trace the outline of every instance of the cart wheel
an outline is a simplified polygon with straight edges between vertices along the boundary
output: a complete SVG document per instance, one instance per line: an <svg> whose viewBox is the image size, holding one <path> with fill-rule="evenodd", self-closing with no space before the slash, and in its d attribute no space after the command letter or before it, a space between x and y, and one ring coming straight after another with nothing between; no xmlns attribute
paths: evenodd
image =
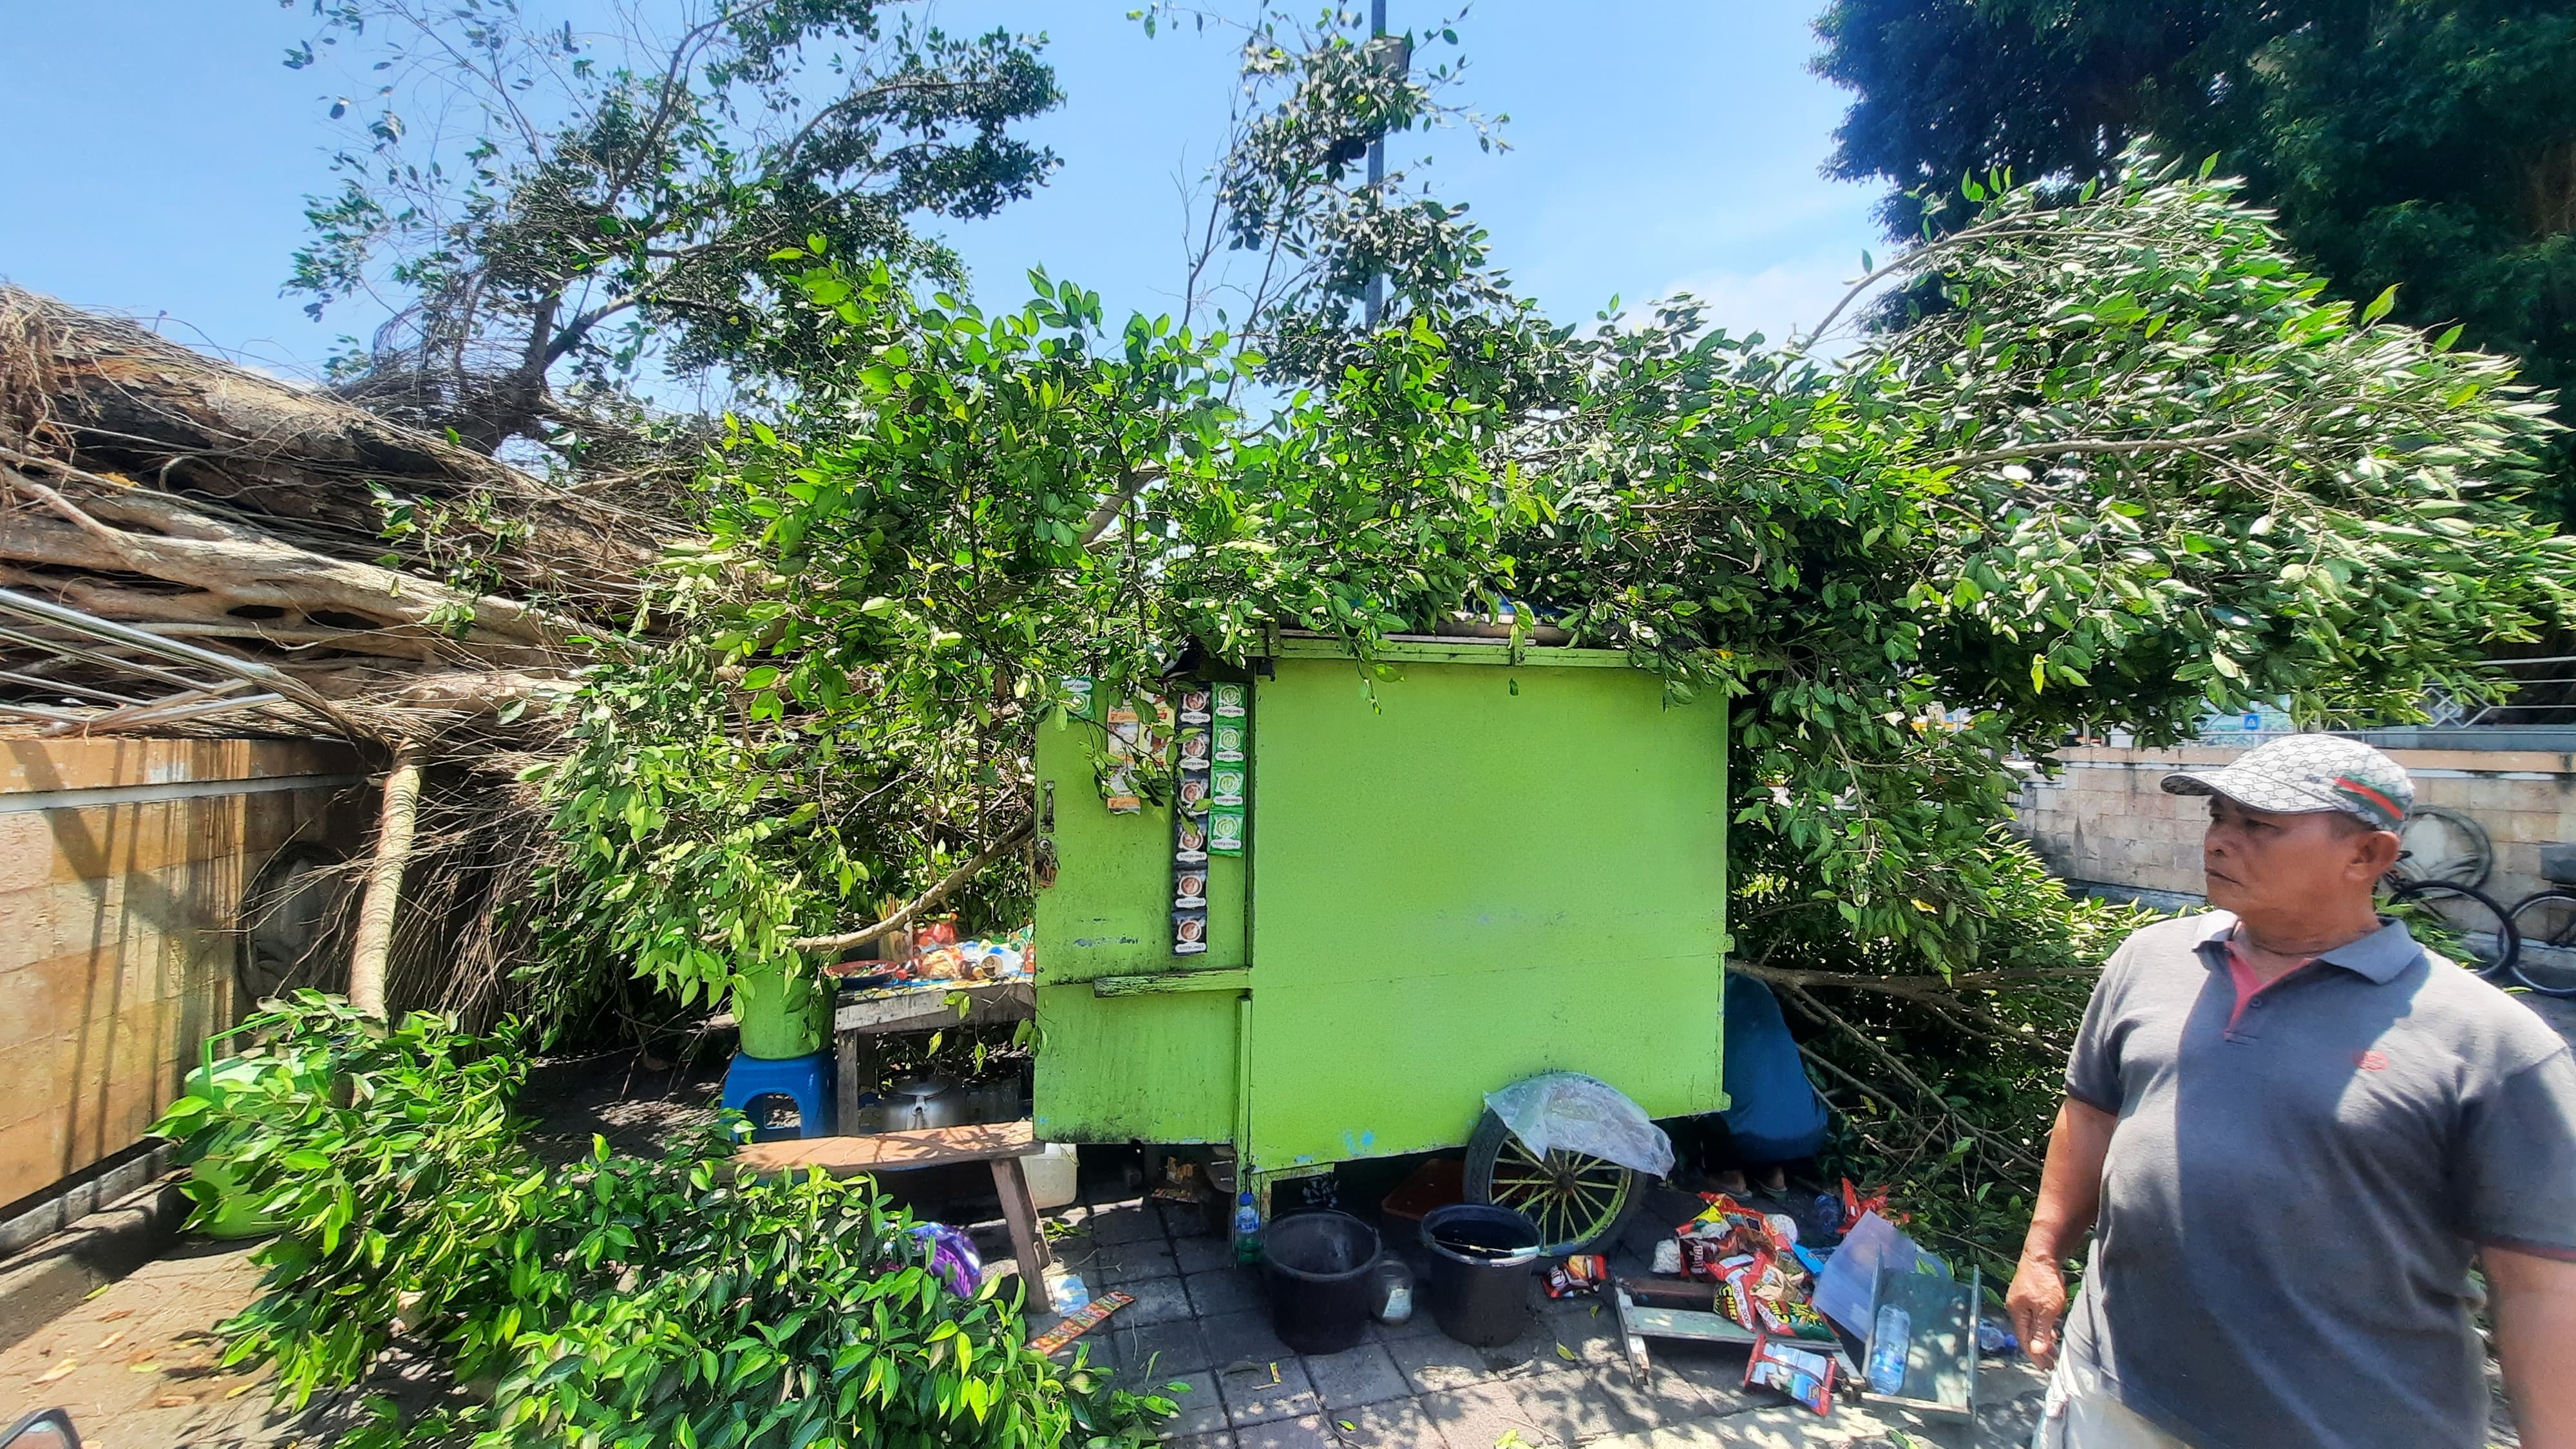
<svg viewBox="0 0 2576 1449"><path fill-rule="evenodd" d="M356 897L342 854L313 842L296 842L280 848L258 869L237 910L241 928L235 966L237 981L248 1000L255 1003L305 987L338 993L347 990L348 954L347 934Z"/></svg>
<svg viewBox="0 0 2576 1449"><path fill-rule="evenodd" d="M1468 1201L1508 1207L1528 1216L1541 1229L1544 1256L1557 1256L1586 1251L1613 1238L1643 1201L1643 1175L1622 1165L1585 1154L1554 1150L1541 1163L1493 1111L1484 1113L1466 1149L1464 1184Z"/></svg>

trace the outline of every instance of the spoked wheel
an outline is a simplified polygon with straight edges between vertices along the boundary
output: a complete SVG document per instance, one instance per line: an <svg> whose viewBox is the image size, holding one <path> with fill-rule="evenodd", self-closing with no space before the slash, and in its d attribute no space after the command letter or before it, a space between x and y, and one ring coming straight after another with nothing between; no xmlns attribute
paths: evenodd
<svg viewBox="0 0 2576 1449"><path fill-rule="evenodd" d="M1541 1229L1543 1255L1555 1256L1588 1251L1612 1238L1643 1200L1644 1186L1641 1173L1605 1159L1555 1149L1542 1160L1531 1153L1494 1112L1486 1111L1468 1145L1464 1177L1468 1200L1511 1208L1527 1217Z"/></svg>
<svg viewBox="0 0 2576 1449"><path fill-rule="evenodd" d="M254 1003L286 995L303 986L332 992L347 990L348 953L347 938L356 897L343 855L317 844L301 841L283 846L264 863L243 896L238 916L241 926L235 970L245 996Z"/></svg>
<svg viewBox="0 0 2576 1449"><path fill-rule="evenodd" d="M2475 889L2484 886L2492 870L2494 855L2491 838L2480 824L2465 813L2427 805L2410 811L2400 825L2401 857L2394 870L2407 881L2436 882Z"/></svg>
<svg viewBox="0 0 2576 1449"><path fill-rule="evenodd" d="M2576 997L2576 891L2546 890L2525 898L2513 908L2511 920L2522 940L2511 974L2523 985L2540 994L2556 997Z"/></svg>
<svg viewBox="0 0 2576 1449"><path fill-rule="evenodd" d="M2513 919L2495 900L2472 888L2439 882L2416 881L2399 887L2380 898L2382 910L2407 922L2415 937L2426 946L2483 975L2503 979L2515 974L2522 939Z"/></svg>

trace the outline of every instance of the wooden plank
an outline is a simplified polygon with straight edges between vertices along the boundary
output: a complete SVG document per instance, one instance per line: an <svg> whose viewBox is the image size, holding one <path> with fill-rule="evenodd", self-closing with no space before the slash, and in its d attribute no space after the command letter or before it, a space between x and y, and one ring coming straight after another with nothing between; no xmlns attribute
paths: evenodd
<svg viewBox="0 0 2576 1449"><path fill-rule="evenodd" d="M836 1062L835 1083L835 1133L854 1134L858 1120L861 1091L862 1035L856 1032L838 1033L835 1043ZM872 1060L873 1052L864 1054Z"/></svg>
<svg viewBox="0 0 2576 1449"><path fill-rule="evenodd" d="M998 1198L1002 1207L1029 1306L1041 1312L1053 1309L1051 1292L1042 1272L1051 1256L1038 1220L1020 1156L995 1159L991 1164Z"/></svg>
<svg viewBox="0 0 2576 1449"><path fill-rule="evenodd" d="M1715 1311L1717 1284L1691 1280L1622 1278L1619 1284L1639 1305L1702 1311Z"/></svg>
<svg viewBox="0 0 2576 1449"><path fill-rule="evenodd" d="M835 1011L836 1032L923 1030L964 1022L975 1023L1028 1019L1034 1012L1034 984L1026 980L928 986L893 995L865 998L840 1004ZM961 1018L946 999L960 989L970 997L967 1013Z"/></svg>
<svg viewBox="0 0 2576 1449"><path fill-rule="evenodd" d="M745 1145L731 1160L737 1172L773 1173L818 1166L837 1177L1024 1156L1039 1150L1031 1123L1023 1121L859 1136L782 1139Z"/></svg>
<svg viewBox="0 0 2576 1449"><path fill-rule="evenodd" d="M1188 992L1250 990L1253 983L1250 968L1225 969L1095 978L1091 985L1096 997L1111 997Z"/></svg>

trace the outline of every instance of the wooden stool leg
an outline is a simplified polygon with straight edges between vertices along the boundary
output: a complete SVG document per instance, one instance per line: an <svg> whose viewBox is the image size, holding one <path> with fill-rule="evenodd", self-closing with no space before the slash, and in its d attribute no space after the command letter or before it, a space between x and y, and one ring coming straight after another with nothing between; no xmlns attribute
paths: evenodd
<svg viewBox="0 0 2576 1449"><path fill-rule="evenodd" d="M836 1120L833 1131L837 1135L855 1135L859 1113L861 1050L862 1035L855 1031L844 1031L836 1035Z"/></svg>
<svg viewBox="0 0 2576 1449"><path fill-rule="evenodd" d="M1020 1158L1005 1157L992 1160L992 1172L1029 1304L1034 1310L1051 1311L1054 1305L1042 1270L1052 1260L1034 1206Z"/></svg>

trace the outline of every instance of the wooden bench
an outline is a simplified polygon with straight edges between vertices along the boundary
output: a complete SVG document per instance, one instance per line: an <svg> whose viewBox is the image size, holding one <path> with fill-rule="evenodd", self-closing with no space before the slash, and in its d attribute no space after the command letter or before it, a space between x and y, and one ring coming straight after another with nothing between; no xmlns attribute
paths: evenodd
<svg viewBox="0 0 2576 1449"><path fill-rule="evenodd" d="M1016 1122L850 1136L771 1140L744 1145L732 1158L736 1171L772 1174L817 1167L836 1177L870 1175L978 1161L989 1162L1029 1305L1039 1311L1053 1309L1043 1270L1052 1260L1030 1193L1021 1159L1039 1150L1030 1122Z"/></svg>

